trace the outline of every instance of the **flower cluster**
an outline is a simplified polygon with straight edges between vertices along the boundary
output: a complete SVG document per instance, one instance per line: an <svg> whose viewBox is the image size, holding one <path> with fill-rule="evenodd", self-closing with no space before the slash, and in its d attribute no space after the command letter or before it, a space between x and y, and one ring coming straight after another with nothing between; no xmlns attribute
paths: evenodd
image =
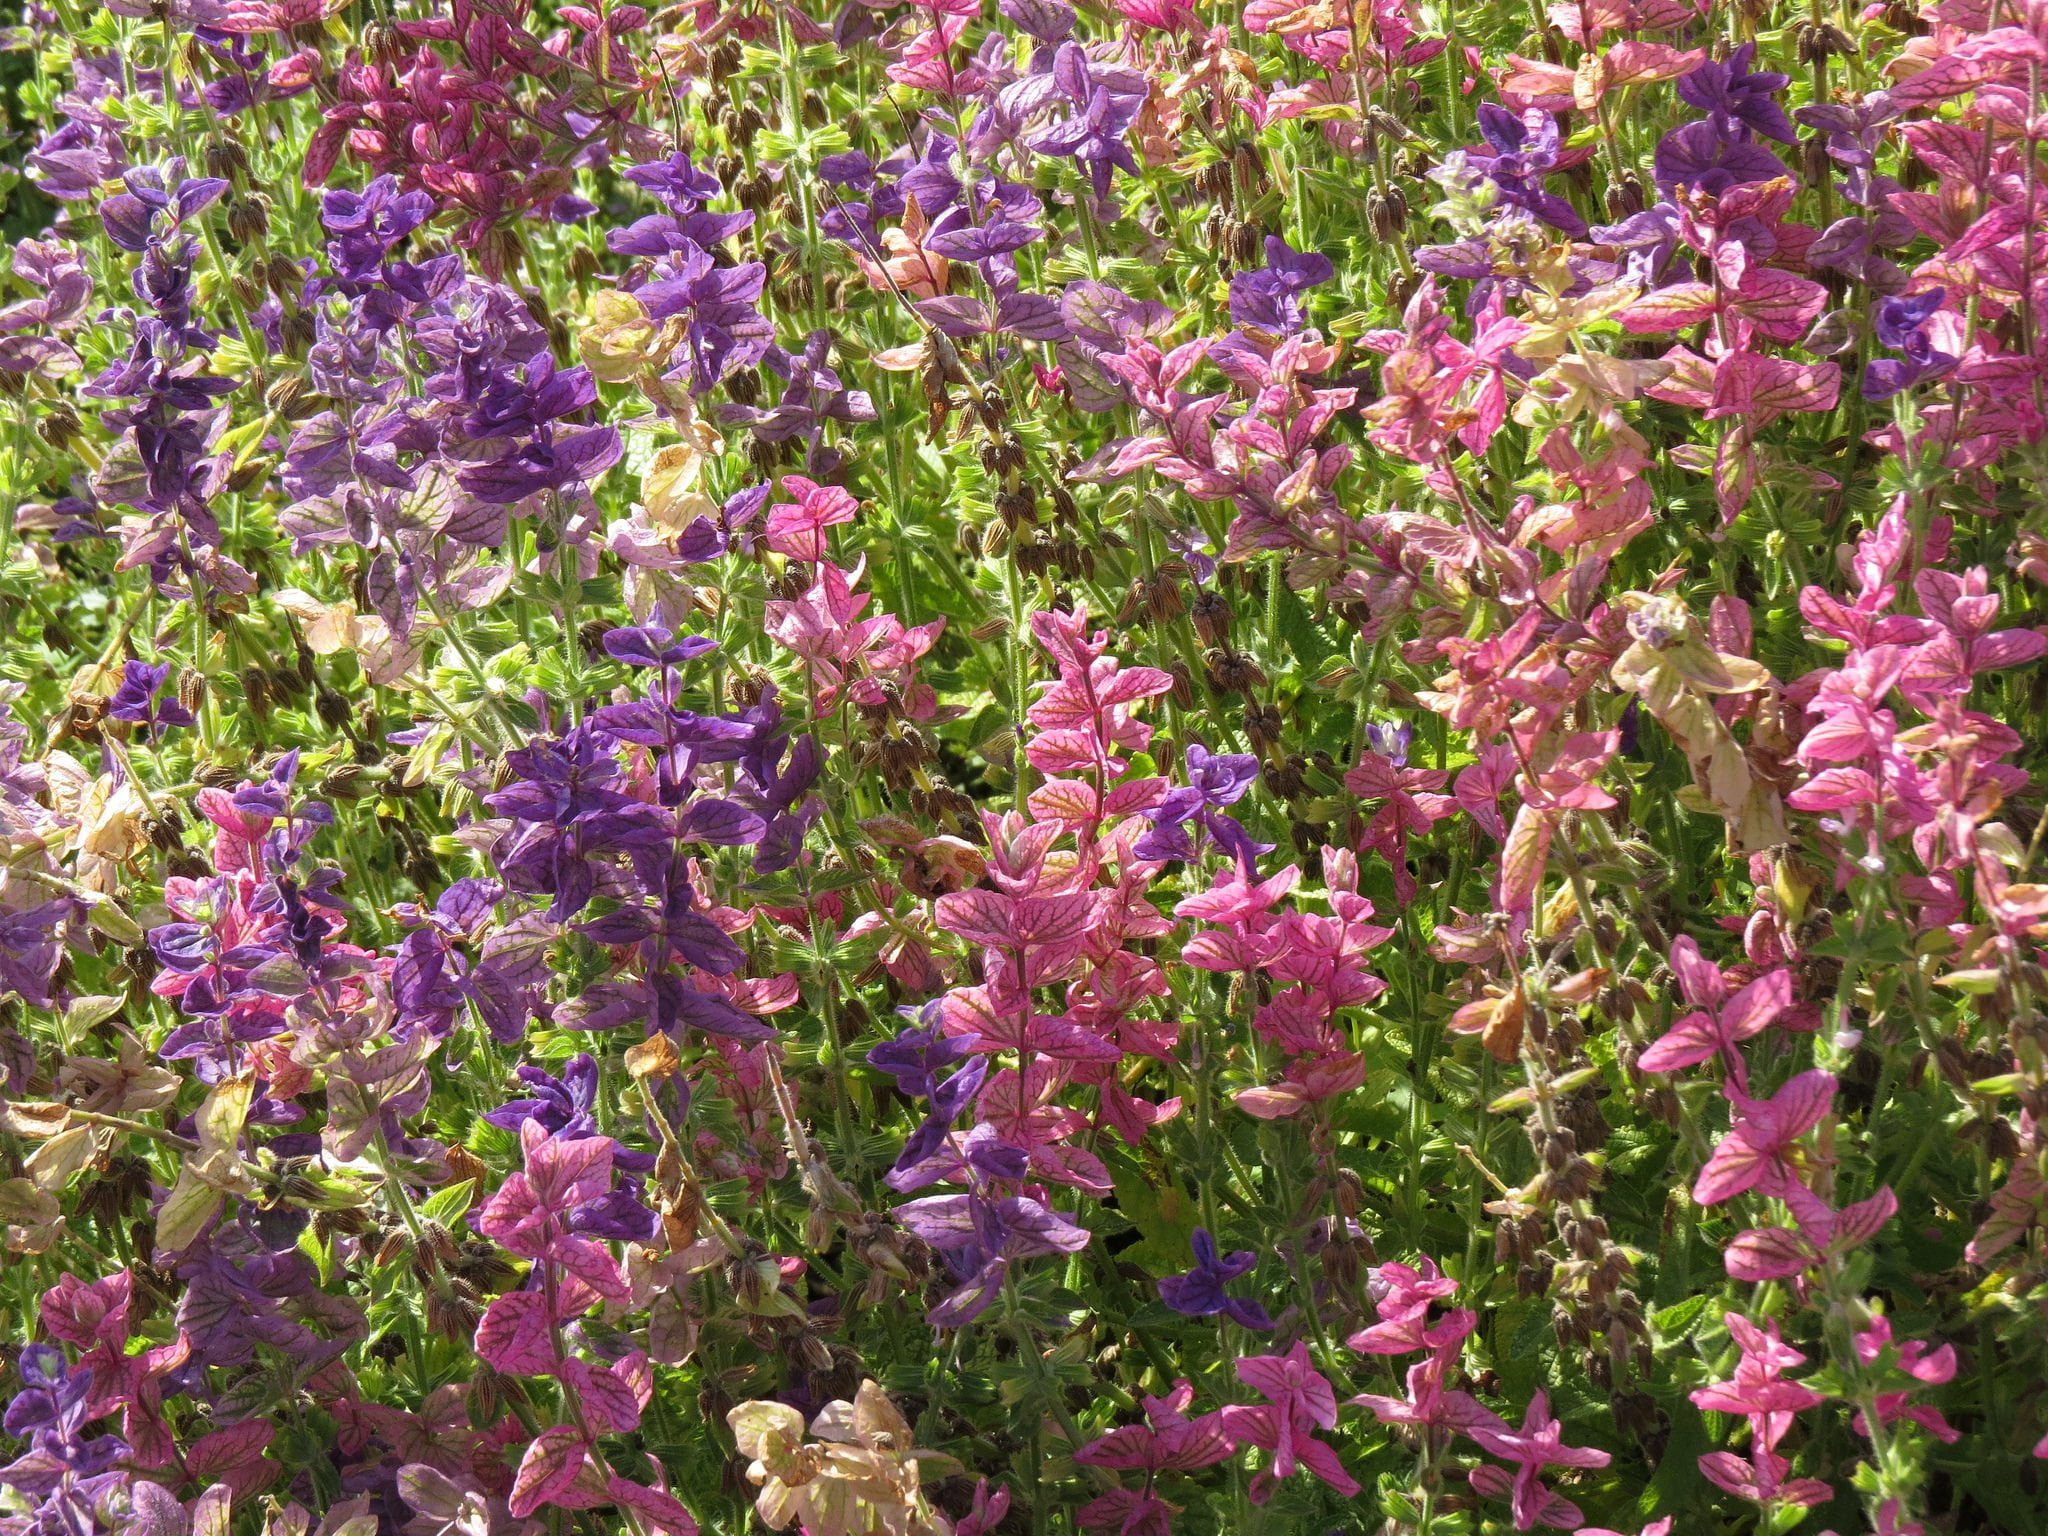
<svg viewBox="0 0 2048 1536"><path fill-rule="evenodd" d="M0 37L18 154L0 193L0 1483L0 1536L683 1536L755 1526L825 1536L1791 1531L2037 1532L2048 1443L2048 731L2048 265L2042 4L1336 0L377 0L30 0Z"/></svg>

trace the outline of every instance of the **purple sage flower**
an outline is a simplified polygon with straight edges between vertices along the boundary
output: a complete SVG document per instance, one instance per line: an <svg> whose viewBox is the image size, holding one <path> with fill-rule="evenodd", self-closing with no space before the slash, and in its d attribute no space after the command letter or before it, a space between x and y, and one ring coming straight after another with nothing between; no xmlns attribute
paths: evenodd
<svg viewBox="0 0 2048 1536"><path fill-rule="evenodd" d="M1204 1228L1196 1228L1190 1242L1197 1263L1185 1274L1160 1279L1157 1286L1162 1300L1175 1311L1190 1317L1221 1315L1252 1331L1268 1331L1275 1325L1260 1303L1228 1297L1225 1288L1228 1283L1250 1273L1257 1265L1256 1255L1247 1249L1222 1257L1211 1234Z"/></svg>

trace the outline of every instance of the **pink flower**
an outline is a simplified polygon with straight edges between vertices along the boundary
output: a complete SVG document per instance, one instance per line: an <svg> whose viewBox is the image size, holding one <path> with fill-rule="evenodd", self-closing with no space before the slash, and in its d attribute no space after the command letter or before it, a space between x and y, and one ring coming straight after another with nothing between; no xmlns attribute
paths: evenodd
<svg viewBox="0 0 2048 1536"><path fill-rule="evenodd" d="M1728 1382L1697 1389L1690 1394L1691 1402L1703 1409L1759 1417L1789 1416L1825 1400L1819 1392L1784 1378L1783 1371L1805 1362L1805 1355L1783 1343L1774 1320L1760 1325L1733 1311L1725 1316L1726 1325L1741 1353L1734 1377Z"/></svg>
<svg viewBox="0 0 2048 1536"><path fill-rule="evenodd" d="M1377 850L1385 856L1392 872L1397 896L1404 902L1412 900L1417 885L1407 866L1407 842L1410 834L1426 834L1435 822L1454 814L1459 807L1453 797L1440 793L1449 777L1446 771L1410 769L1377 752L1366 752L1344 778L1345 786L1364 800L1383 802L1360 837L1360 850Z"/></svg>
<svg viewBox="0 0 2048 1536"><path fill-rule="evenodd" d="M1033 636L1056 664L1059 675L1027 709L1027 718L1038 730L1025 749L1031 764L1049 776L1079 771L1091 774L1099 786L1128 767L1123 753L1146 750L1153 729L1135 716L1146 701L1169 692L1172 686L1171 675L1152 667L1124 667L1107 652L1107 632L1088 633L1085 607L1069 613L1046 609L1030 616Z"/></svg>
<svg viewBox="0 0 2048 1536"><path fill-rule="evenodd" d="M991 1491L987 1478L978 1479L969 1512L955 1523L955 1536L991 1536L1004 1521L1011 1502L1011 1494L1006 1486Z"/></svg>
<svg viewBox="0 0 2048 1536"><path fill-rule="evenodd" d="M1115 1536L1171 1536L1171 1516L1181 1508L1168 1502L1149 1489L1142 1490L1117 1489L1101 1495L1078 1510L1079 1521L1084 1529L1113 1532Z"/></svg>
<svg viewBox="0 0 2048 1536"><path fill-rule="evenodd" d="M854 591L865 570L861 562L850 572L822 559L816 567L816 580L800 598L766 603L764 627L770 637L812 666L815 709L829 711L847 689L857 703L870 707L894 703L910 718L927 718L936 704L930 686L916 680L916 663L930 648L945 625L944 617L908 628L893 613L861 618L873 597Z"/></svg>
<svg viewBox="0 0 2048 1536"><path fill-rule="evenodd" d="M823 561L827 552L825 528L853 521L859 504L853 496L841 487L820 485L801 475L785 475L782 484L784 492L796 496L796 502L771 505L764 536L769 549L793 559L811 562Z"/></svg>
<svg viewBox="0 0 2048 1536"><path fill-rule="evenodd" d="M1350 1349L1366 1354L1398 1355L1421 1349L1442 1350L1462 1340L1476 1328L1476 1316L1462 1309L1450 1312L1432 1328L1427 1320L1430 1307L1455 1295L1458 1283L1443 1275L1433 1259L1424 1254L1414 1267L1391 1261L1370 1271L1371 1290L1376 1300L1377 1322L1346 1340Z"/></svg>
<svg viewBox="0 0 2048 1536"><path fill-rule="evenodd" d="M1684 1016L1643 1054L1639 1062L1646 1071L1666 1073L1694 1065L1719 1055L1736 1087L1746 1087L1746 1072L1736 1045L1762 1031L1792 1004L1792 975L1784 967L1767 972L1731 996L1719 967L1704 959L1695 940L1682 936L1674 942L1670 958L1683 994L1695 1011Z"/></svg>
<svg viewBox="0 0 2048 1536"><path fill-rule="evenodd" d="M1143 1402L1147 1424L1120 1427L1076 1451L1073 1459L1080 1464L1155 1474L1161 1471L1192 1471L1215 1464L1229 1457L1232 1445L1220 1412L1189 1418L1185 1415L1195 1396L1192 1385L1183 1377L1166 1397L1145 1396Z"/></svg>
<svg viewBox="0 0 2048 1536"><path fill-rule="evenodd" d="M1361 1485L1345 1471L1333 1448L1314 1437L1314 1429L1334 1429L1338 1418L1335 1392L1327 1379L1314 1370L1305 1344L1298 1339L1287 1355L1247 1357L1235 1362L1237 1378L1270 1399L1264 1406L1231 1405L1221 1411L1223 1431L1234 1445L1253 1445L1272 1454L1274 1462L1255 1476L1248 1493L1255 1504L1267 1502L1279 1481L1293 1475L1300 1465L1346 1497L1356 1496Z"/></svg>
<svg viewBox="0 0 2048 1536"><path fill-rule="evenodd" d="M1818 1124L1829 1108L1837 1083L1832 1073L1813 1069L1792 1078L1770 1100L1754 1100L1731 1088L1727 1094L1739 1114L1735 1123L1714 1150L1695 1183L1693 1197L1700 1205L1711 1206L1753 1189L1766 1196L1784 1199L1790 1190L1803 1189L1797 1162L1797 1142Z"/></svg>
<svg viewBox="0 0 2048 1536"><path fill-rule="evenodd" d="M42 1296L40 1312L43 1325L50 1336L80 1349L79 1363L91 1372L86 1415L93 1418L121 1409L123 1438L129 1443L131 1461L140 1469L154 1470L176 1464L176 1444L161 1411L162 1379L187 1361L191 1344L182 1328L169 1343L129 1353L133 1272L123 1269L88 1285L68 1272Z"/></svg>
<svg viewBox="0 0 2048 1536"><path fill-rule="evenodd" d="M1449 1428L1475 1436L1481 1430L1504 1434L1509 1432L1506 1423L1463 1391L1446 1389L1445 1383L1455 1351L1442 1349L1413 1364L1407 1372L1405 1398L1363 1393L1350 1399L1353 1404L1368 1408L1382 1423L1403 1425L1426 1430Z"/></svg>
<svg viewBox="0 0 2048 1536"><path fill-rule="evenodd" d="M1701 1472L1719 1488L1763 1505L1781 1501L1808 1506L1824 1502L1832 1495L1827 1485L1812 1479L1784 1480L1790 1463L1775 1451L1797 1413L1825 1401L1821 1393L1783 1376L1786 1369L1804 1363L1806 1356L1784 1344L1773 1321L1760 1326L1732 1311L1724 1320L1742 1355L1732 1380L1693 1391L1689 1398L1699 1408L1747 1416L1752 1434L1749 1462L1727 1452L1712 1452L1698 1458Z"/></svg>
<svg viewBox="0 0 2048 1536"><path fill-rule="evenodd" d="M1866 1366L1878 1366L1887 1350L1895 1351L1895 1368L1921 1384L1940 1385L1952 1380L1958 1367L1954 1347L1945 1344L1931 1350L1923 1341L1911 1340L1895 1346L1889 1320L1881 1315L1873 1318L1869 1326L1854 1337L1857 1357ZM1961 1436L1932 1405L1910 1403L1911 1388L1877 1393L1876 1405L1881 1422L1889 1425L1903 1418L1916 1423L1945 1444L1954 1444ZM1863 1413L1859 1409L1852 1418L1858 1432L1868 1434Z"/></svg>
<svg viewBox="0 0 2048 1536"><path fill-rule="evenodd" d="M1138 26L1163 31L1191 30L1198 17L1190 0L1117 0L1117 9L1128 20Z"/></svg>
<svg viewBox="0 0 2048 1536"><path fill-rule="evenodd" d="M1531 1400L1520 1431L1477 1424L1469 1433L1487 1451L1517 1464L1512 1476L1502 1468L1481 1465L1468 1475L1474 1490L1484 1495L1509 1500L1516 1529L1525 1532L1541 1524L1568 1531L1578 1529L1584 1518L1576 1505L1546 1487L1540 1477L1547 1466L1594 1469L1609 1465L1611 1454L1597 1449L1566 1447L1562 1442L1562 1427L1549 1413L1547 1394L1539 1390Z"/></svg>
<svg viewBox="0 0 2048 1536"><path fill-rule="evenodd" d="M1846 1253L1872 1239L1897 1211L1897 1201L1889 1187L1881 1187L1875 1195L1837 1211L1808 1190L1794 1188L1786 1197L1797 1224L1797 1231L1774 1227L1750 1229L1738 1234L1724 1251L1724 1266L1731 1278L1752 1283L1797 1278L1829 1253Z"/></svg>
<svg viewBox="0 0 2048 1536"><path fill-rule="evenodd" d="M538 1119L528 1118L520 1128L525 1161L524 1170L512 1173L476 1218L477 1229L519 1257L548 1262L588 1287L595 1295L623 1301L629 1293L615 1260L603 1244L572 1232L568 1221L575 1208L601 1199L612 1190L612 1155L616 1143L606 1136L575 1138L549 1135Z"/></svg>
<svg viewBox="0 0 2048 1536"><path fill-rule="evenodd" d="M1482 747L1474 764L1460 771L1453 785L1453 797L1471 819L1497 841L1505 841L1507 829L1501 813L1500 800L1517 775L1518 767L1512 748L1500 743Z"/></svg>

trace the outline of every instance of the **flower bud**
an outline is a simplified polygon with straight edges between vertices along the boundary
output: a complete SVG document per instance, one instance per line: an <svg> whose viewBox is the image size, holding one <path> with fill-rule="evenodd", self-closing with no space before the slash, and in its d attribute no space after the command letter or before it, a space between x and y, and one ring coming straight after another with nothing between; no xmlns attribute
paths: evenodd
<svg viewBox="0 0 2048 1536"><path fill-rule="evenodd" d="M301 310L287 313L280 322L280 330L286 353L296 361L303 361L310 350L316 337L316 327L311 313Z"/></svg>
<svg viewBox="0 0 2048 1536"><path fill-rule="evenodd" d="M355 800L369 792L371 785L365 768L357 764L341 764L318 780L318 791L323 798L338 800Z"/></svg>
<svg viewBox="0 0 2048 1536"><path fill-rule="evenodd" d="M1807 137L1800 145L1802 174L1808 185L1814 187L1825 187L1831 179L1831 164L1825 136L1817 133Z"/></svg>
<svg viewBox="0 0 2048 1536"><path fill-rule="evenodd" d="M1405 197L1398 187L1391 187L1384 193L1376 191L1368 193L1366 204L1367 222L1375 237L1383 242L1390 242L1398 238L1407 225L1408 211Z"/></svg>
<svg viewBox="0 0 2048 1536"><path fill-rule="evenodd" d="M1643 211L1645 206L1645 194L1640 180L1634 173L1625 173L1608 187L1605 196L1607 210L1611 221L1621 222Z"/></svg>
<svg viewBox="0 0 2048 1536"><path fill-rule="evenodd" d="M272 255L264 265L262 274L265 285L281 300L296 301L306 282L305 271L294 261L280 253Z"/></svg>
<svg viewBox="0 0 2048 1536"><path fill-rule="evenodd" d="M37 435L47 444L60 452L66 451L82 432L82 424L76 412L68 403L57 401L46 406L36 422Z"/></svg>
<svg viewBox="0 0 2048 1536"><path fill-rule="evenodd" d="M239 142L231 138L221 138L208 142L203 157L207 175L245 185L249 172L249 166L246 154Z"/></svg>
<svg viewBox="0 0 2048 1536"><path fill-rule="evenodd" d="M275 469L275 461L266 455L259 455L233 471L226 482L227 489L234 494L248 494L267 482Z"/></svg>
<svg viewBox="0 0 2048 1536"><path fill-rule="evenodd" d="M238 244L251 245L259 243L267 237L270 229L268 199L258 193L233 198L228 207L226 217L228 233Z"/></svg>
<svg viewBox="0 0 2048 1536"><path fill-rule="evenodd" d="M1854 313L1844 308L1837 308L1821 314L1800 344L1803 349L1818 356L1837 356L1853 350L1858 343L1861 325Z"/></svg>

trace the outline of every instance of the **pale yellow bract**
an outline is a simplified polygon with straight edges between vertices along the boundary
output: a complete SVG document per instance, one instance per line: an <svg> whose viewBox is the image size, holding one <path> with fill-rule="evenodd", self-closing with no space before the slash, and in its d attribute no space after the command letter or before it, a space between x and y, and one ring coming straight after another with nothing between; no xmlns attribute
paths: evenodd
<svg viewBox="0 0 2048 1536"><path fill-rule="evenodd" d="M853 1401L830 1402L810 1425L815 1441L806 1442L801 1414L787 1404L765 1400L738 1405L727 1416L741 1453L751 1459L747 1477L761 1489L756 1502L757 1514L772 1529L781 1530L798 1521L813 1536L949 1536L952 1524L926 1504L919 1489L922 1480L951 1475L960 1470L953 1458L912 1449L913 1430L874 1380L864 1380Z"/></svg>

